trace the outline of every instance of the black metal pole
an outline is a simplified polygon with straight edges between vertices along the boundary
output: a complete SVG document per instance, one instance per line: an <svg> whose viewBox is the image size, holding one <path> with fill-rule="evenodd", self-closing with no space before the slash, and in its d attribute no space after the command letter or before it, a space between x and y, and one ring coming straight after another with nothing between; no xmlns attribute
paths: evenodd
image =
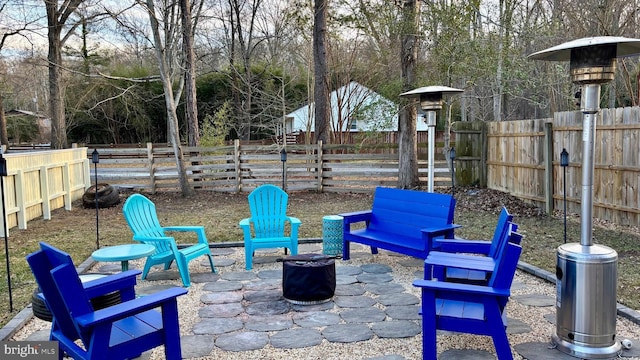
<svg viewBox="0 0 640 360"><path fill-rule="evenodd" d="M285 192L286 190L286 168L287 154L285 149L284 148L280 151L282 166L282 188Z"/></svg>
<svg viewBox="0 0 640 360"><path fill-rule="evenodd" d="M97 150L98 149L94 149L92 156L92 161L94 165L95 190L95 195L94 199L95 199L96 223L96 249L100 249L99 242L99 203L98 186L98 182L97 165L99 162L99 154Z"/></svg>
<svg viewBox="0 0 640 360"><path fill-rule="evenodd" d="M564 147L561 153L561 164L560 164L563 169L563 196L564 218L564 242L566 245L567 239L567 226L566 193L566 168L568 165L568 158L569 154Z"/></svg>
<svg viewBox="0 0 640 360"><path fill-rule="evenodd" d="M7 171L6 160L3 156L1 151L0 154L0 196L2 196L2 205L3 227L4 234L5 252L6 263L7 277L8 293L9 297L9 306L10 312L13 312L12 289L11 283L10 268L10 262L8 246L8 231L6 211L5 197L4 188L4 177L7 176Z"/></svg>

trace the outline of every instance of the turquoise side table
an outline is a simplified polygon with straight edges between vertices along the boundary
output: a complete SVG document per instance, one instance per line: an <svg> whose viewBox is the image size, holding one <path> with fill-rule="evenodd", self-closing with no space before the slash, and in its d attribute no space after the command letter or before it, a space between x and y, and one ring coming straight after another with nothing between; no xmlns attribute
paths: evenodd
<svg viewBox="0 0 640 360"><path fill-rule="evenodd" d="M323 216L323 254L333 256L342 255L343 235L343 217L336 215Z"/></svg>
<svg viewBox="0 0 640 360"><path fill-rule="evenodd" d="M128 270L128 261L146 257L153 254L156 248L152 245L146 244L126 244L124 245L120 245L105 247L97 250L92 253L92 258L97 261L106 262L121 262L122 271Z"/></svg>

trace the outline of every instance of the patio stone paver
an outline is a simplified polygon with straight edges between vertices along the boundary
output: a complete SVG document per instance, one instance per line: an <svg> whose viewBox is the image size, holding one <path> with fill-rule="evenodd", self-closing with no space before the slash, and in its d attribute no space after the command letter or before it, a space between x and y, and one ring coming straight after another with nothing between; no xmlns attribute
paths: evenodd
<svg viewBox="0 0 640 360"><path fill-rule="evenodd" d="M281 289L282 283L282 279L263 279L261 280L248 282L247 284L244 284L244 290L249 291L271 290L274 289Z"/></svg>
<svg viewBox="0 0 640 360"><path fill-rule="evenodd" d="M527 306L544 307L551 306L555 306L555 298L547 295L539 294L527 294L525 295L517 295L511 296L511 300Z"/></svg>
<svg viewBox="0 0 640 360"><path fill-rule="evenodd" d="M381 283L365 284L365 290L377 295L393 293L402 292L406 290L401 284L389 282Z"/></svg>
<svg viewBox="0 0 640 360"><path fill-rule="evenodd" d="M397 320L421 320L422 318L420 314L420 305L402 305L398 306L387 306L385 310L386 314L391 318Z"/></svg>
<svg viewBox="0 0 640 360"><path fill-rule="evenodd" d="M239 315L243 313L244 309L241 303L237 302L238 303L234 303L216 304L208 305L199 309L198 313L199 317L203 318L226 317L234 317Z"/></svg>
<svg viewBox="0 0 640 360"><path fill-rule="evenodd" d="M340 312L340 317L348 323L362 323L379 322L385 320L386 314L383 310L373 307L368 308L364 308L350 309Z"/></svg>
<svg viewBox="0 0 640 360"><path fill-rule="evenodd" d="M248 332L239 332L221 335L216 338L215 345L226 351L236 351L234 352L256 350L261 349L269 343L269 336L264 332L246 331Z"/></svg>
<svg viewBox="0 0 640 360"><path fill-rule="evenodd" d="M261 279L282 279L282 270L262 270L257 273L257 276Z"/></svg>
<svg viewBox="0 0 640 360"><path fill-rule="evenodd" d="M266 331L279 331L289 329L294 325L293 321L289 317L285 315L279 316L252 316L248 317L245 321L245 327L247 330L268 332Z"/></svg>
<svg viewBox="0 0 640 360"><path fill-rule="evenodd" d="M293 316L293 321L298 325L302 327L321 327L338 324L340 321L340 315L333 313L326 312L322 311L314 311L312 312L298 313Z"/></svg>
<svg viewBox="0 0 640 360"><path fill-rule="evenodd" d="M200 273L192 273L190 274L190 278L192 283L207 283L214 282L220 279L220 275L210 272L204 272Z"/></svg>
<svg viewBox="0 0 640 360"><path fill-rule="evenodd" d="M244 300L251 302L262 302L275 301L283 299L282 290L278 289L266 289L268 290L246 291L244 293Z"/></svg>
<svg viewBox="0 0 640 360"><path fill-rule="evenodd" d="M358 282L358 280L356 276L348 275L337 275L336 278L336 284L339 285L345 285L354 284Z"/></svg>
<svg viewBox="0 0 640 360"><path fill-rule="evenodd" d="M230 303L239 302L243 300L243 295L241 292L233 291L227 292L221 292L202 294L200 301L206 304L215 304Z"/></svg>
<svg viewBox="0 0 640 360"><path fill-rule="evenodd" d="M386 273L378 274L380 273L364 273L357 276L356 277L359 282L366 283L384 283L389 282L393 280L393 278L390 274Z"/></svg>
<svg viewBox="0 0 640 360"><path fill-rule="evenodd" d="M385 264L380 264L374 263L372 264L364 264L360 266L363 271L367 273L383 274L392 272L392 270L390 266Z"/></svg>
<svg viewBox="0 0 640 360"><path fill-rule="evenodd" d="M340 284L342 285L337 285L335 291L335 295L340 296L353 296L362 295L366 292L365 287L360 284Z"/></svg>
<svg viewBox="0 0 640 360"><path fill-rule="evenodd" d="M485 351L480 350L466 349L454 349L445 351L438 356L439 360L494 360L496 359L495 355Z"/></svg>
<svg viewBox="0 0 640 360"><path fill-rule="evenodd" d="M349 266L336 266L336 276L353 276L361 274L363 271L360 266L353 266L347 265Z"/></svg>
<svg viewBox="0 0 640 360"><path fill-rule="evenodd" d="M279 332L271 336L270 341L271 345L276 348L300 348L314 346L320 344L323 338L319 330L311 328L298 328L296 329L292 329Z"/></svg>
<svg viewBox="0 0 640 360"><path fill-rule="evenodd" d="M239 281L217 281L217 282L205 284L202 290L212 292L224 292L240 290L243 288L243 284Z"/></svg>
<svg viewBox="0 0 640 360"><path fill-rule="evenodd" d="M204 334L216 335L230 332L242 329L244 325L243 321L239 319L234 317L235 318L211 318L205 319L195 324L192 329L193 333L197 335L206 335Z"/></svg>
<svg viewBox="0 0 640 360"><path fill-rule="evenodd" d="M181 336L181 345L183 359L184 358L203 357L209 354L214 348L214 344L210 335L188 335L184 336Z"/></svg>
<svg viewBox="0 0 640 360"><path fill-rule="evenodd" d="M380 295L377 299L379 303L386 306L397 305L414 305L420 303L420 299L416 296L412 294L406 293L392 293Z"/></svg>
<svg viewBox="0 0 640 360"><path fill-rule="evenodd" d="M247 271L235 271L237 272L233 272L225 273L221 275L222 279L226 280L235 281L247 281L252 280L257 278L257 274Z"/></svg>
<svg viewBox="0 0 640 360"><path fill-rule="evenodd" d="M403 338L415 336L422 333L421 327L416 322L405 320L393 320L387 321L374 323L371 327L373 331L378 337L385 338Z"/></svg>
<svg viewBox="0 0 640 360"><path fill-rule="evenodd" d="M520 320L512 318L508 318L507 334L521 334L530 332L532 330L530 326L524 322Z"/></svg>
<svg viewBox="0 0 640 360"><path fill-rule="evenodd" d="M376 304L376 300L370 297L366 296L337 296L333 299L337 306L345 308L359 308L370 307Z"/></svg>
<svg viewBox="0 0 640 360"><path fill-rule="evenodd" d="M235 264L237 262L233 259L232 259L224 257L219 258L215 257L217 258L214 258L214 266L217 267L228 267ZM208 260L204 260L201 264L206 264L202 266L208 266Z"/></svg>
<svg viewBox="0 0 640 360"><path fill-rule="evenodd" d="M290 309L289 303L284 300L276 300L274 301L268 301L249 304L245 309L246 313L250 315L277 315L287 313Z"/></svg>
<svg viewBox="0 0 640 360"><path fill-rule="evenodd" d="M363 324L339 324L326 327L321 333L324 338L331 342L348 343L368 340L373 337L373 333L367 325Z"/></svg>

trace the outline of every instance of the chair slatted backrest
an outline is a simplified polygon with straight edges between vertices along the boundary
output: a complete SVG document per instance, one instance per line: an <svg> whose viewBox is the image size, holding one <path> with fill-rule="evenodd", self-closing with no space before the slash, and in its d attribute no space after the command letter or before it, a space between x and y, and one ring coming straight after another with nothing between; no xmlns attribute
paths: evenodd
<svg viewBox="0 0 640 360"><path fill-rule="evenodd" d="M522 248L519 244L522 238L521 234L514 232L510 232L505 246L501 254L499 254L495 264L494 270L489 280L488 286L498 289L510 289L516 271Z"/></svg>
<svg viewBox="0 0 640 360"><path fill-rule="evenodd" d="M436 225L449 224L453 222L455 206L455 200L451 195L412 190L403 190L391 188L377 187L375 191L372 207L373 216L369 224L370 229L384 231L390 229L403 235L414 237L421 232L416 230Z"/></svg>
<svg viewBox="0 0 640 360"><path fill-rule="evenodd" d="M287 216L288 194L278 187L270 184L266 184L260 186L251 192L248 197L252 222L254 227L255 237L259 238L282 237L284 233Z"/></svg>
<svg viewBox="0 0 640 360"><path fill-rule="evenodd" d="M513 219L513 215L509 214L507 209L503 207L500 213L499 217L493 236L490 249L487 256L496 258L496 251L502 248L502 241L508 241L508 236L504 236L510 231L516 232L516 229L510 227L514 226L518 226L514 224L510 225Z"/></svg>
<svg viewBox="0 0 640 360"><path fill-rule="evenodd" d="M53 280L62 298L64 308L59 310L67 312L71 317L74 327L76 331L75 336L70 338L79 338L86 346L90 341L91 333L82 332L82 329L74 319L83 315L94 312L91 302L85 292L81 281L76 270L72 265L66 264L62 264L52 270L51 272Z"/></svg>
<svg viewBox="0 0 640 360"><path fill-rule="evenodd" d="M51 273L52 270L61 266L66 265L72 268L78 281L80 281L74 266L70 255L45 243L40 243L41 250L28 255L26 259L45 298L48 306L53 316L54 326L58 327L65 337L72 339L79 339L80 335L70 314L66 309L65 301L62 294L56 286Z"/></svg>
<svg viewBox="0 0 640 360"><path fill-rule="evenodd" d="M123 214L129 226L133 233L133 239L140 241L141 238L146 237L154 238L165 237L164 231L158 219L155 205L151 200L140 194L132 194L126 201L123 207ZM169 244L165 244L154 242L153 244L156 248L156 253L161 253L167 251L171 251Z"/></svg>

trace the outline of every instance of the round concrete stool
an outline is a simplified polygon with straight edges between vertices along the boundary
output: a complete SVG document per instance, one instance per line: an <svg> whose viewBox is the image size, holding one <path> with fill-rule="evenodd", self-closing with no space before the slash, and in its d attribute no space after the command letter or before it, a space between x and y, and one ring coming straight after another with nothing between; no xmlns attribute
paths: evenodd
<svg viewBox="0 0 640 360"><path fill-rule="evenodd" d="M333 256L342 255L343 235L343 217L336 215L323 216L323 254Z"/></svg>

